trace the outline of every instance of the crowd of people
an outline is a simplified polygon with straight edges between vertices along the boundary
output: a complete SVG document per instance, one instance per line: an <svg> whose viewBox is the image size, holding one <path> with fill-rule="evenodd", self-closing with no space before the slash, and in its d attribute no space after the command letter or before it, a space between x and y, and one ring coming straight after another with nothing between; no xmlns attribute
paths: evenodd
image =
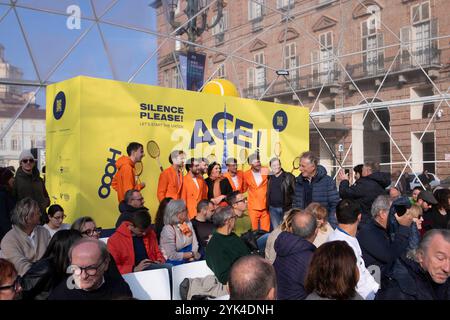
<svg viewBox="0 0 450 320"><path fill-rule="evenodd" d="M24 150L20 156L20 166L15 174L8 168L0 168L0 299L61 300L132 299L132 291L121 275L148 270L167 268L170 279L173 266L204 260L214 274L218 292L227 293L226 298L233 300L304 300L383 300L402 299L450 300L450 189L437 188L434 192L416 187L408 198L405 186L397 186L388 173L381 172L377 164L371 161L354 167L353 177L341 170L335 182L311 151L304 152L300 157L300 173L297 177L283 170L281 160L277 158L270 159L269 167L262 166L258 153L251 154L247 159L250 169L244 172L239 169L235 158L227 158L225 174L219 163L202 158L186 159L183 151L175 150L169 155L170 167L160 173L156 197L160 203L153 222L141 191L146 186L135 179L135 166L144 156L143 146L135 141L127 146L127 154L116 161L117 171L112 182L118 201L116 228L106 243L99 240L102 230L91 216L80 217L70 225L63 223L66 216L63 208L57 204L52 205L31 153ZM207 295L199 285L189 296L200 296L212 299L224 297ZM248 233L237 232L237 225L247 218Z"/></svg>

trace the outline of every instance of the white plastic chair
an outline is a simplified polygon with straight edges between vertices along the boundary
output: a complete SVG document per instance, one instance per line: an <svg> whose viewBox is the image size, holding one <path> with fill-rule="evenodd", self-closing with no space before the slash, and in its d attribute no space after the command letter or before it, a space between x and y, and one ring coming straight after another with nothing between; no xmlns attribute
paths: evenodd
<svg viewBox="0 0 450 320"><path fill-rule="evenodd" d="M129 285L132 292L134 298L141 300L171 300L170 291L170 285L169 274L167 269L157 269L155 270L148 270L139 272L131 273L126 274L122 275L124 279Z"/></svg>
<svg viewBox="0 0 450 320"><path fill-rule="evenodd" d="M99 240L105 243L106 244L107 244L109 237L104 237L106 238L99 238Z"/></svg>
<svg viewBox="0 0 450 320"><path fill-rule="evenodd" d="M207 266L206 261L202 260L202 261L193 262L179 265L172 268L172 300L181 300L179 288L182 281L186 278L200 278L205 277L209 275L214 275L213 271Z"/></svg>

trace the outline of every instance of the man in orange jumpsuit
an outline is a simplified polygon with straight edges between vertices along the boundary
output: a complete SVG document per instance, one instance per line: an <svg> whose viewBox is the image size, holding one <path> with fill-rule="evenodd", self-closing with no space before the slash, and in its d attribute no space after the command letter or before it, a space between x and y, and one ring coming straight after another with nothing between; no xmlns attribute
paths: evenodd
<svg viewBox="0 0 450 320"><path fill-rule="evenodd" d="M237 160L234 158L228 158L226 162L227 168L227 172L222 175L227 178L230 183L232 187L233 191L238 191L241 193L243 193L245 189L243 172L239 170L237 170Z"/></svg>
<svg viewBox="0 0 450 320"><path fill-rule="evenodd" d="M112 183L112 188L117 191L118 199L119 203L124 200L124 196L127 191L134 189L140 191L145 187L145 183L136 184L135 175L135 163L141 161L144 156L143 145L139 143L135 142L131 142L127 148L127 152L128 156L122 156L116 161L116 165L117 171L113 178Z"/></svg>
<svg viewBox="0 0 450 320"><path fill-rule="evenodd" d="M181 193L183 181L183 176L182 169L184 165L185 157L185 153L181 150L176 150L171 152L170 159L172 165L161 173L159 177L157 192L157 197L159 201L167 197L171 197L172 199L177 200L181 198Z"/></svg>
<svg viewBox="0 0 450 320"><path fill-rule="evenodd" d="M185 201L188 211L188 215L189 219L193 219L197 213L197 206L200 201L207 198L207 187L205 182L200 172L199 162L196 158L192 158L187 161L186 165L186 169L188 172L183 179L182 193L181 198Z"/></svg>
<svg viewBox="0 0 450 320"><path fill-rule="evenodd" d="M248 161L252 168L244 173L244 180L248 190L248 211L252 224L252 229L255 230L261 229L270 232L270 216L266 206L267 184L268 179L267 179L269 171L268 168L262 167L258 156L256 153L249 156Z"/></svg>

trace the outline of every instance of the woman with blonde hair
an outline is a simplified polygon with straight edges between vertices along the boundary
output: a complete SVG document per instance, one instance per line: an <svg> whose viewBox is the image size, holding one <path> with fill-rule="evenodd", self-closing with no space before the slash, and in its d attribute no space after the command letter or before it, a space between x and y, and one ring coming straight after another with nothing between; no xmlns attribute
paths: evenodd
<svg viewBox="0 0 450 320"><path fill-rule="evenodd" d="M283 222L270 233L267 239L265 250L265 257L272 265L276 258L276 252L274 246L276 240L281 232L285 231L292 232L292 220L296 213L300 212L302 210L295 208L285 212Z"/></svg>
<svg viewBox="0 0 450 320"><path fill-rule="evenodd" d="M318 247L325 243L328 237L333 231L333 229L327 220L328 213L326 208L321 205L321 204L316 202L312 202L307 206L306 210L308 210L316 216L318 229L318 233L313 243L317 247Z"/></svg>

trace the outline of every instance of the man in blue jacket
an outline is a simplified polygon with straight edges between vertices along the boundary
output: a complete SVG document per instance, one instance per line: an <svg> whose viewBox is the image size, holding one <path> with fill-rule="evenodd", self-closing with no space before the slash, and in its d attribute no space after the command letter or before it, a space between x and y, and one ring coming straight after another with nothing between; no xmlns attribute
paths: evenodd
<svg viewBox="0 0 450 320"><path fill-rule="evenodd" d="M313 242L317 234L317 222L315 217L311 212L304 210L292 209L298 211L294 216L292 222L292 233L284 231L278 236L274 246L277 256L273 264L277 277L277 298L280 300L302 300L306 298L307 294L304 287L305 279L312 256L316 248Z"/></svg>
<svg viewBox="0 0 450 320"><path fill-rule="evenodd" d="M383 271L384 266L394 261L403 253L405 253L408 246L411 231L412 216L408 214L404 214L401 216L393 215L398 223L398 227L393 242L388 232L390 201L388 195L379 195L373 203L371 212L373 217L369 222L360 229L356 236L362 250L362 254L366 267L374 265L378 266Z"/></svg>
<svg viewBox="0 0 450 320"><path fill-rule="evenodd" d="M371 213L371 207L373 202L379 195L386 194L386 188L391 184L390 173L380 172L379 167L374 161L366 161L363 166L361 178L356 181L352 186L350 186L348 177L343 170L339 170L339 178L340 182L339 187L339 194L342 199L351 199L357 201L360 205L362 213L362 219L359 226L361 227L365 224L372 220Z"/></svg>
<svg viewBox="0 0 450 320"><path fill-rule="evenodd" d="M300 174L296 179L295 186L295 195L293 201L293 208L305 209L311 202L318 202L328 210L328 221L334 229L337 225L337 222L335 213L336 209L336 206L340 199L337 190L335 182L327 173L326 169L322 166L318 164L318 159L310 150L301 154L300 165L301 176Z"/></svg>
<svg viewBox="0 0 450 320"><path fill-rule="evenodd" d="M419 245L417 252L402 256L393 263L384 277L382 277L381 287L376 296L376 300L450 300L450 230L439 229L435 229L426 233Z"/></svg>

